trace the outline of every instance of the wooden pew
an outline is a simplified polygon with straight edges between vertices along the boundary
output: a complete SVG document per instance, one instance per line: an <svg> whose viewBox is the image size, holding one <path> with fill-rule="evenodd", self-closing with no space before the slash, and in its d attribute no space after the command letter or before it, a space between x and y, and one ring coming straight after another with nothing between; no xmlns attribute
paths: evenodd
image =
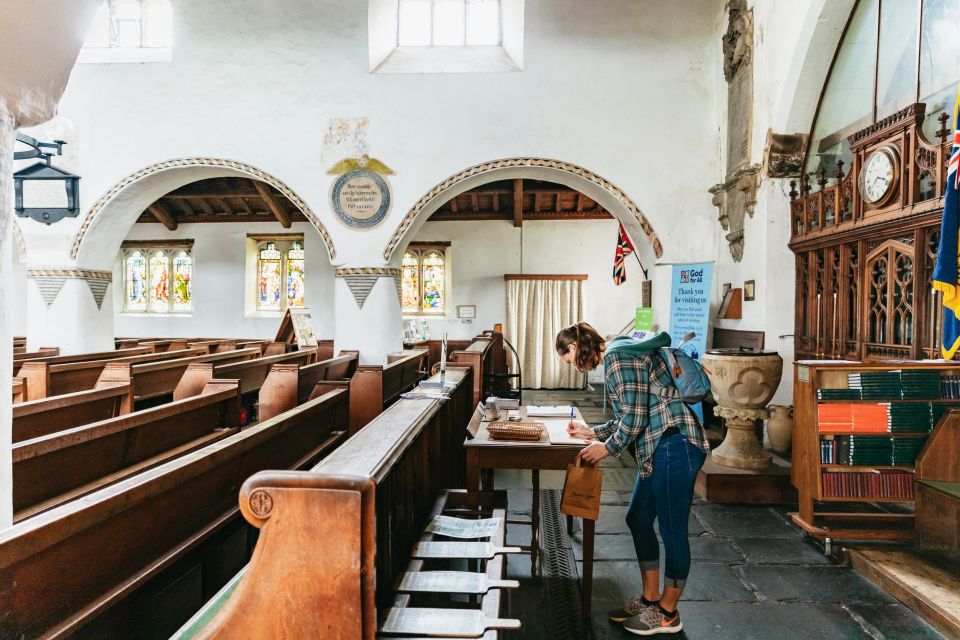
<svg viewBox="0 0 960 640"><path fill-rule="evenodd" d="M473 370L473 396L474 406L485 399L485 380L487 372L491 371L494 351L491 347L494 339L485 337L476 337L466 349L451 352L448 359L448 364L468 366Z"/></svg>
<svg viewBox="0 0 960 640"><path fill-rule="evenodd" d="M263 471L246 480L240 492L240 506L246 520L261 530L254 555L230 594L207 617L213 619L193 637L205 639L262 638L323 638L327 640L373 640L377 632L377 613L395 605L394 584L409 566L410 554L445 489L462 487L465 481L464 432L472 411L472 370L460 369L449 372L447 378L458 383L449 400L399 400L309 472ZM305 540L323 540L323 545L303 544Z"/></svg>
<svg viewBox="0 0 960 640"><path fill-rule="evenodd" d="M426 351L420 350L388 355L388 364L384 366L378 365L358 365L350 383L350 432L352 436L399 398L401 394L414 388L427 374L425 369Z"/></svg>
<svg viewBox="0 0 960 640"><path fill-rule="evenodd" d="M130 356L148 354L155 352L151 347L140 347L111 351L66 355L51 354L25 358L20 358L15 360L14 367L21 366L29 362L42 362L50 364L60 364L106 360L110 360Z"/></svg>
<svg viewBox="0 0 960 640"><path fill-rule="evenodd" d="M133 380L135 401L139 402L156 398L161 398L172 394L190 365L197 363L226 364L251 360L259 356L256 348L219 353L144 363L114 362L107 363L97 381L107 381L130 378Z"/></svg>
<svg viewBox="0 0 960 640"><path fill-rule="evenodd" d="M15 404L26 400L26 381L21 377L14 377L12 380L12 403Z"/></svg>
<svg viewBox="0 0 960 640"><path fill-rule="evenodd" d="M260 390L273 365L281 363L291 364L298 367L312 363L316 356L316 350L310 349L271 356L261 357L234 363L216 364L209 362L196 363L189 365L173 392L173 400L191 397L200 392L208 381L215 378L224 379L237 379L240 383L241 395Z"/></svg>
<svg viewBox="0 0 960 640"><path fill-rule="evenodd" d="M960 561L960 410L953 409L946 414L934 429L918 458L915 467L916 489L915 517L916 539L919 547L926 551L942 553Z"/></svg>
<svg viewBox="0 0 960 640"><path fill-rule="evenodd" d="M132 382L128 379L97 383L94 389L16 404L13 408L12 430L14 443L97 422L132 412L134 403Z"/></svg>
<svg viewBox="0 0 960 640"><path fill-rule="evenodd" d="M342 352L338 357L303 366L287 364L274 364L259 391L259 416L261 420L270 418L305 402L310 399L335 388L350 389L350 384L358 365L358 351Z"/></svg>
<svg viewBox="0 0 960 640"><path fill-rule="evenodd" d="M26 399L33 400L85 390L93 388L105 367L111 363L125 363L130 364L161 361L189 357L204 356L207 352L203 349L188 349L179 351L159 353L147 353L116 358L112 360L99 360L65 363L61 364L45 362L25 362L20 370L19 376L24 378L26 386Z"/></svg>
<svg viewBox="0 0 960 640"><path fill-rule="evenodd" d="M141 347L147 347L151 348L157 352L174 351L182 350L188 348L188 343L191 339L182 338L180 339L164 339L158 340L142 341L139 343Z"/></svg>
<svg viewBox="0 0 960 640"><path fill-rule="evenodd" d="M19 442L13 444L13 496L14 520L19 521L74 499L141 471L188 453L229 435L239 429L239 387L236 381L214 380L196 397Z"/></svg>
<svg viewBox="0 0 960 640"><path fill-rule="evenodd" d="M203 602L204 594L214 594L249 558L237 502L237 485L259 470L308 468L340 442L346 427L347 393L337 390L283 414L176 459L24 521L0 533L0 612L0 633L4 638L81 636L91 638L136 638L149 631L151 637L169 637Z"/></svg>
<svg viewBox="0 0 960 640"><path fill-rule="evenodd" d="M35 352L27 352L24 350L18 353L14 353L13 358L14 363L32 359L50 357L59 355L59 347L42 347Z"/></svg>
<svg viewBox="0 0 960 640"><path fill-rule="evenodd" d="M213 339L211 340L201 340L193 342L188 342L188 348L198 348L206 347L209 353L219 353L236 350L238 341L233 339Z"/></svg>

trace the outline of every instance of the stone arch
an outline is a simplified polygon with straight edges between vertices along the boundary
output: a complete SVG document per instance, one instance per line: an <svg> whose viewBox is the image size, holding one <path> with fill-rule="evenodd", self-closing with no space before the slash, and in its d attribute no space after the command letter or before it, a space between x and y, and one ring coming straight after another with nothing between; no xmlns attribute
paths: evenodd
<svg viewBox="0 0 960 640"><path fill-rule="evenodd" d="M318 231L328 252L331 262L336 256L336 250L328 230L303 199L287 185L266 171L245 163L225 159L194 157L168 160L150 165L123 178L100 197L86 213L72 243L70 257L83 265L97 261L97 256L108 256L111 263L120 241L142 211L159 197L181 186L199 180L218 177L242 176L255 179L271 185L292 201ZM112 232L114 242L99 239L97 231ZM120 238L115 237L121 231Z"/></svg>
<svg viewBox="0 0 960 640"><path fill-rule="evenodd" d="M419 199L407 213L394 232L383 252L384 260L389 263L406 239L411 238L418 228L443 204L453 197L479 185L497 180L521 178L545 180L563 184L582 193L596 201L619 220L632 238L638 238L641 232L646 236L656 257L660 258L663 253L663 247L652 226L637 205L616 185L586 169L570 163L550 159L524 157L503 159L475 165L438 183Z"/></svg>

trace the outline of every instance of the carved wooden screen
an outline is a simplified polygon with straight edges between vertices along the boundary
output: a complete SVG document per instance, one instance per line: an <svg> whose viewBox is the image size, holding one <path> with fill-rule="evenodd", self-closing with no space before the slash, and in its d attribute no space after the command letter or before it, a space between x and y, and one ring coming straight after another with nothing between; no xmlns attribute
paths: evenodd
<svg viewBox="0 0 960 640"><path fill-rule="evenodd" d="M940 238L940 227L934 227L920 230L924 257L923 264L924 268L923 281L925 285L923 299L920 301L924 310L923 318L918 335L923 357L932 358L938 358L942 357L940 349L942 320L940 308L941 294L933 290L933 274L936 261L936 256ZM918 298L921 293L918 289Z"/></svg>
<svg viewBox="0 0 960 640"><path fill-rule="evenodd" d="M915 316L913 292L914 286L914 249L911 238L907 242L900 240L890 240L881 243L867 255L865 272L867 291L865 302L866 340L864 346L864 357L909 359L912 355Z"/></svg>

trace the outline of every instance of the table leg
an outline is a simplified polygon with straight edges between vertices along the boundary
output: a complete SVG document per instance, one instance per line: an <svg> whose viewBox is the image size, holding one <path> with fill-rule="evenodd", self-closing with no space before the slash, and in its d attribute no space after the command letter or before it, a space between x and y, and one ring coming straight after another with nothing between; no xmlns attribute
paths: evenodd
<svg viewBox="0 0 960 640"><path fill-rule="evenodd" d="M532 575L537 575L537 567L539 555L540 521L540 478L538 469L531 470L533 491L532 499L531 536L531 571Z"/></svg>
<svg viewBox="0 0 960 640"><path fill-rule="evenodd" d="M587 519L583 519L583 538L582 542L583 554L583 562L582 609L584 618L589 619L591 613L593 570L594 544L595 521Z"/></svg>
<svg viewBox="0 0 960 640"><path fill-rule="evenodd" d="M470 492L476 492L480 490L480 482L481 470L479 466L479 451L468 450L467 454L466 477L466 489Z"/></svg>
<svg viewBox="0 0 960 640"><path fill-rule="evenodd" d="M567 514L566 519L566 524L567 532L568 536L573 536L574 530L574 517Z"/></svg>

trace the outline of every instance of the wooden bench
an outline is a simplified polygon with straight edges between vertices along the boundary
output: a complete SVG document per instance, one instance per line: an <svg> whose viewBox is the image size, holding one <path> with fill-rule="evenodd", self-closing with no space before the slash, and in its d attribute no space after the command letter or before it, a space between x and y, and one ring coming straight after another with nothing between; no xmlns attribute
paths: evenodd
<svg viewBox="0 0 960 640"><path fill-rule="evenodd" d="M209 353L218 353L235 350L239 341L232 339L212 339L208 340L188 341L187 348L207 348Z"/></svg>
<svg viewBox="0 0 960 640"><path fill-rule="evenodd" d="M468 347L462 350L454 351L449 354L448 364L467 366L473 370L473 401L475 406L485 398L485 382L487 372L492 371L492 361L494 352L492 348L493 338L479 337L474 339Z"/></svg>
<svg viewBox="0 0 960 640"><path fill-rule="evenodd" d="M237 381L216 380L209 382L199 396L15 443L12 448L14 521L19 521L139 472L195 450L233 433L240 425L239 387Z"/></svg>
<svg viewBox="0 0 960 640"><path fill-rule="evenodd" d="M388 364L384 366L378 365L359 365L350 382L350 434L354 434L376 417L399 398L401 394L414 388L427 374L425 367L427 351L419 350L388 355Z"/></svg>
<svg viewBox="0 0 960 640"><path fill-rule="evenodd" d="M342 352L338 357L303 366L292 364L274 364L260 389L258 401L260 420L267 419L290 409L334 388L351 389L349 384L355 373L358 365L358 352Z"/></svg>
<svg viewBox="0 0 960 640"><path fill-rule="evenodd" d="M3 637L44 637L135 638L149 630L151 637L168 637L202 605L204 598L215 593L248 560L247 530L238 514L237 486L260 469L306 469L342 441L346 427L347 393L337 390L283 414L162 465L136 475L20 523L0 534L0 611L4 612L0 627Z"/></svg>
<svg viewBox="0 0 960 640"><path fill-rule="evenodd" d="M946 413L934 429L917 460L915 468L916 488L915 522L917 545L924 550L942 553L960 560L960 410L954 409Z"/></svg>
<svg viewBox="0 0 960 640"><path fill-rule="evenodd" d="M62 364L105 360L109 360L137 355L149 354L155 352L151 347L139 347L111 351L86 353L67 355L52 354L36 356L31 355L29 358L19 358L14 360L14 370L28 362L42 362L50 364Z"/></svg>
<svg viewBox="0 0 960 640"><path fill-rule="evenodd" d="M394 589L398 579L410 568L411 552L446 489L465 486L464 431L472 412L472 370L461 369L450 372L448 378L458 383L449 400L399 400L309 472L262 471L247 480L240 491L240 506L246 520L261 530L254 556L229 594L224 594L220 608L203 617L213 619L194 635L198 638L323 638L327 640L372 640L378 632L378 614L397 604ZM323 541L323 545L303 544L304 540Z"/></svg>
<svg viewBox="0 0 960 640"><path fill-rule="evenodd" d="M120 356L112 360L106 359L65 363L55 363L36 361L27 362L20 368L19 375L26 382L26 400L35 400L57 395L72 393L93 388L105 367L111 363L120 363L133 364L207 355L205 349L188 349L179 351L156 353L150 352L138 355Z"/></svg>
<svg viewBox="0 0 960 640"><path fill-rule="evenodd" d="M16 404L26 400L26 381L21 377L14 377L12 380L12 403Z"/></svg>
<svg viewBox="0 0 960 640"><path fill-rule="evenodd" d="M16 363L27 360L55 356L59 355L59 347L43 347L38 350L33 352L21 351L13 354L13 362Z"/></svg>
<svg viewBox="0 0 960 640"><path fill-rule="evenodd" d="M257 391L261 388L273 365L283 363L297 366L308 365L315 361L317 352L313 348L279 355L261 357L239 362L220 364L208 362L190 364L172 393L174 400L190 397L197 394L209 380L216 378L223 379L236 379L240 381L241 395Z"/></svg>
<svg viewBox="0 0 960 640"><path fill-rule="evenodd" d="M98 379L102 382L129 378L133 380L135 403L153 399L162 399L172 394L190 365L198 363L225 364L251 360L259 356L257 349L246 349L152 362L137 363L123 362L110 362L105 365Z"/></svg>
<svg viewBox="0 0 960 640"><path fill-rule="evenodd" d="M16 404L12 412L12 441L15 443L111 418L132 412L134 400L132 382L128 379L97 383L94 389Z"/></svg>

